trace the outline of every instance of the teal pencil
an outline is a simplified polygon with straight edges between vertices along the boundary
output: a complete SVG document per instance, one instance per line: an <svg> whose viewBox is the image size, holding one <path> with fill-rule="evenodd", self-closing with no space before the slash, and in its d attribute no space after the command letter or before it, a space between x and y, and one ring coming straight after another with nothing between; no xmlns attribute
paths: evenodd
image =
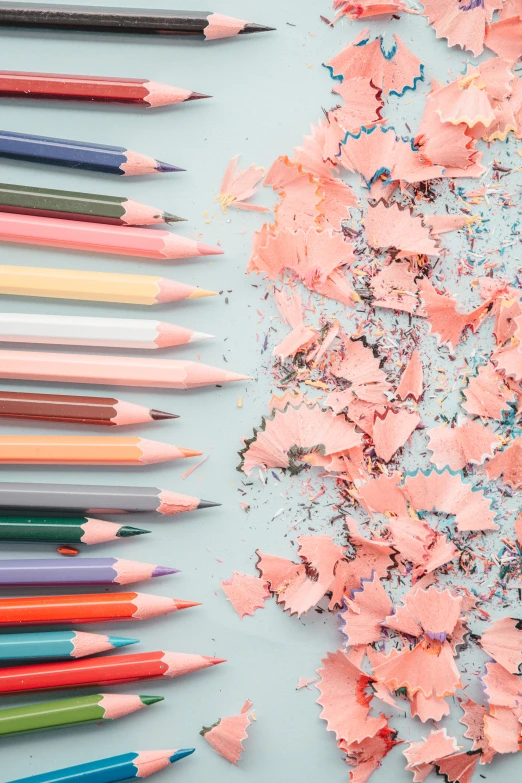
<svg viewBox="0 0 522 783"><path fill-rule="evenodd" d="M25 633L6 634L0 635L0 661L48 661L71 660L88 656L137 643L138 640L77 631L59 631L57 632Z"/></svg>

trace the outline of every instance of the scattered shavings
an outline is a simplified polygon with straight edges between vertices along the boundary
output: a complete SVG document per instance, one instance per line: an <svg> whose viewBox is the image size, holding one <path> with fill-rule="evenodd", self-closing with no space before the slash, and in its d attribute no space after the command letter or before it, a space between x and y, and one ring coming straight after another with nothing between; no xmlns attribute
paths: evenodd
<svg viewBox="0 0 522 783"><path fill-rule="evenodd" d="M453 427L438 427L428 431L429 443L428 447L432 454L430 460L440 471L448 466L451 470L458 471L462 469L468 464L481 464L488 458L493 457L493 452L501 446L501 439L485 426L474 420L466 419L463 423Z"/></svg>
<svg viewBox="0 0 522 783"><path fill-rule="evenodd" d="M247 729L252 721L251 702L247 700L244 705L239 715L219 719L216 723L207 728L205 727L199 732L204 738L213 748L218 753L231 763L237 766L238 761L241 759L241 755L244 750L242 742L248 737Z"/></svg>
<svg viewBox="0 0 522 783"><path fill-rule="evenodd" d="M427 776L434 768L434 762L451 755L460 749L455 738L447 735L446 729L433 731L424 739L418 742L410 742L408 748L402 751L407 760L406 770L413 772L413 782L418 783L424 780Z"/></svg>
<svg viewBox="0 0 522 783"><path fill-rule="evenodd" d="M437 38L447 38L449 46L457 46L470 51L476 56L483 51L486 32L486 25L490 24L494 11L502 7L502 0L470 0L464 3L459 0L423 0L422 4L424 9L422 13L427 17L429 24L433 26L436 32Z"/></svg>
<svg viewBox="0 0 522 783"><path fill-rule="evenodd" d="M347 646L371 643L380 640L382 633L381 624L392 609L392 603L378 577L374 572L371 579L362 579L360 588L352 591L351 599L345 602L345 609L338 614L342 622L341 631L345 637Z"/></svg>
<svg viewBox="0 0 522 783"><path fill-rule="evenodd" d="M245 171L241 171L238 166L239 154L231 159L223 178L219 195L217 199L220 203L224 214L229 207L246 210L261 212L270 212L269 207L243 203L254 196L258 190L258 186L265 174L265 169L252 165Z"/></svg>
<svg viewBox="0 0 522 783"><path fill-rule="evenodd" d="M522 489L522 474L521 470L522 460L522 437L516 439L505 449L489 460L485 467L486 472L490 480L501 478L503 483L515 489Z"/></svg>
<svg viewBox="0 0 522 783"><path fill-rule="evenodd" d="M469 414L500 420L510 408L509 404L515 401L515 392L509 388L502 377L495 371L495 367L490 363L479 368L477 375L469 379L467 387L462 392L465 400L462 404L462 408Z"/></svg>
<svg viewBox="0 0 522 783"><path fill-rule="evenodd" d="M242 620L247 615L252 616L256 609L264 608L264 601L271 596L267 583L252 575L236 572L234 572L233 576L228 580L221 582L221 586L231 604Z"/></svg>
<svg viewBox="0 0 522 783"><path fill-rule="evenodd" d="M439 251L435 242L431 237L429 227L425 226L421 215L413 215L409 209L400 207L396 202L388 204L380 199L375 205L370 204L364 222L367 241L373 248L384 248L393 247L397 252L396 257L399 258L424 254L435 256L439 256Z"/></svg>

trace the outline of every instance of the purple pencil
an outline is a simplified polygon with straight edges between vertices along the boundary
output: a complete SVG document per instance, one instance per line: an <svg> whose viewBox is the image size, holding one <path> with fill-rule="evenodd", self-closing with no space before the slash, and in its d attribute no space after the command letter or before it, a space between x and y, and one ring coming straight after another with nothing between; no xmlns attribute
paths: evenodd
<svg viewBox="0 0 522 783"><path fill-rule="evenodd" d="M24 586L63 585L125 585L157 577L178 573L178 569L125 560L117 558L75 558L74 560L56 559L46 559L0 560L0 588Z"/></svg>

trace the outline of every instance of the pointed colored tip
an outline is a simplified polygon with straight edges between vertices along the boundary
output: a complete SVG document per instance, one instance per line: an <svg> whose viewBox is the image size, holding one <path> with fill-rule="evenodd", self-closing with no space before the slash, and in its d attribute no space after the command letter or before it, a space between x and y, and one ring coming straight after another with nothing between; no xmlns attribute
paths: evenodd
<svg viewBox="0 0 522 783"><path fill-rule="evenodd" d="M212 98L213 96L196 92L192 92L188 98L185 100L189 101L203 99Z"/></svg>
<svg viewBox="0 0 522 783"><path fill-rule="evenodd" d="M213 507L218 507L222 505L221 503L218 503L201 499L199 502L197 509L201 509Z"/></svg>
<svg viewBox="0 0 522 783"><path fill-rule="evenodd" d="M187 219L180 217L170 213L164 212L163 215L163 219L165 223L180 222L186 222Z"/></svg>
<svg viewBox="0 0 522 783"><path fill-rule="evenodd" d="M201 332L195 332L197 331L193 332L190 338L189 343L193 343L193 342L211 339L215 339L215 335L213 335Z"/></svg>
<svg viewBox="0 0 522 783"><path fill-rule="evenodd" d="M166 420L175 419L179 418L179 415L174 414L154 409L151 409L149 412L152 419L156 421L162 420Z"/></svg>
<svg viewBox="0 0 522 783"><path fill-rule="evenodd" d="M197 243L199 255L219 255L224 254L223 249L210 246L200 242Z"/></svg>
<svg viewBox="0 0 522 783"><path fill-rule="evenodd" d="M156 170L160 173L179 172L183 172L187 170L177 167L172 164L160 161L156 161Z"/></svg>
<svg viewBox="0 0 522 783"><path fill-rule="evenodd" d="M179 569L172 568L161 566L156 566L152 574L152 578L160 577L177 573L181 573Z"/></svg>
<svg viewBox="0 0 522 783"><path fill-rule="evenodd" d="M141 535L150 533L150 531L143 529L135 528L128 526L122 526L117 533L117 537L129 537Z"/></svg>
<svg viewBox="0 0 522 783"><path fill-rule="evenodd" d="M176 751L170 758L170 762L173 763L186 757L193 754L195 752L195 748L188 748L182 749Z"/></svg>
<svg viewBox="0 0 522 783"><path fill-rule="evenodd" d="M119 648L139 643L140 640L120 637L109 636L108 641L113 648Z"/></svg>
<svg viewBox="0 0 522 783"><path fill-rule="evenodd" d="M164 697L160 696L159 696L140 695L139 697L141 701L145 706L149 706L156 703L160 702L164 700Z"/></svg>
<svg viewBox="0 0 522 783"><path fill-rule="evenodd" d="M199 298L211 296L216 296L217 292L210 291L203 289L198 288L192 292L188 298L192 299L193 298Z"/></svg>
<svg viewBox="0 0 522 783"><path fill-rule="evenodd" d="M266 26L255 23L247 23L244 28L240 32L241 34L245 34L261 32L266 32L275 31L276 28Z"/></svg>
<svg viewBox="0 0 522 783"><path fill-rule="evenodd" d="M180 450L183 456L183 457L188 458L200 456L202 456L203 452L180 447Z"/></svg>
<svg viewBox="0 0 522 783"><path fill-rule="evenodd" d="M200 602L185 601L176 599L174 599L178 610L186 609L191 608L202 605L202 603Z"/></svg>
<svg viewBox="0 0 522 783"><path fill-rule="evenodd" d="M219 665L219 664L227 662L227 660L225 659L209 657L210 656L202 656L209 664L214 665Z"/></svg>
<svg viewBox="0 0 522 783"><path fill-rule="evenodd" d="M232 372L228 372L225 380L228 382L249 381L253 379L249 376L244 375Z"/></svg>

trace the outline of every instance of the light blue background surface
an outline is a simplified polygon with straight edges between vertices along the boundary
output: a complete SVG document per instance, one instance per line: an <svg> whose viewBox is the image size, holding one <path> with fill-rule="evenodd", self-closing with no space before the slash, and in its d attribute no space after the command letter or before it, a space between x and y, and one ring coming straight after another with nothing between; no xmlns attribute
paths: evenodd
<svg viewBox="0 0 522 783"><path fill-rule="evenodd" d="M261 344L274 308L261 302L264 292L260 279L245 277L251 234L263 218L230 210L225 217L214 200L228 160L241 151L245 167L253 162L268 167L277 155L289 153L322 111L336 103L330 94L332 83L321 63L340 50L360 30L360 25L339 25L333 30L319 20L320 13L331 16L330 2L266 0L262 3L222 0L212 10L278 27L277 32L209 43L163 38L0 31L0 69L144 77L215 95L214 99L153 111L119 107L6 101L0 102L0 127L17 131L122 145L187 168L186 174L127 179L0 161L0 181L125 195L188 217L188 222L175 230L224 247L225 255L216 259L163 263L12 246L0 246L1 263L161 274L222 292L220 296L157 309L4 297L0 303L3 311L160 318L216 334L216 341L170 351L170 356L193 358L255 376L253 383L189 392L116 390L121 398L180 413L179 421L134 428L134 433L203 450L211 459L185 482L180 478L188 463L135 470L57 470L1 468L2 479L62 482L151 484L223 502L222 508L165 520L131 520L151 525L153 536L89 550L89 556L117 556L181 567L181 575L142 586L145 591L203 601L203 607L142 624L111 626L106 632L142 638L140 650L167 649L227 657L228 664L183 679L121 688L121 692L163 694L167 701L115 724L1 741L0 778L4 781L131 750L195 745L196 755L157 777L193 783L247 780L251 783L346 781L349 772L319 716L315 693L294 690L299 676L312 677L322 655L340 644L334 620L314 612L304 619L288 618L272 600L254 617L240 621L220 591L219 582L237 570L255 573L255 549L294 555L292 527L297 518L274 515L285 502L286 487L271 480L265 489L256 478L247 500L258 497L260 506L248 516L240 509L242 476L235 471L239 444L266 411L270 384L259 364L269 365L268 353L261 357ZM258 721L251 729L244 761L237 770L218 757L197 733L221 716L237 713L247 697L255 703ZM419 17L388 23L426 63L428 73L445 80L450 66L461 70L465 55L449 51ZM398 748L371 780L410 780ZM517 759L510 758L482 771L491 782L515 773ZM5 546L7 557L52 555L53 548ZM3 433L46 433L54 429L15 422L0 425ZM411 93L402 99L401 116L419 111L421 98ZM71 392L71 388L10 383L10 388ZM48 699L43 695L0 700L0 706ZM107 389L82 387L74 392L104 394ZM258 198L259 203L274 203L266 190ZM169 7L165 0L154 0L155 7ZM408 722L404 721L401 736L408 737ZM382 20L370 26L382 30Z"/></svg>

